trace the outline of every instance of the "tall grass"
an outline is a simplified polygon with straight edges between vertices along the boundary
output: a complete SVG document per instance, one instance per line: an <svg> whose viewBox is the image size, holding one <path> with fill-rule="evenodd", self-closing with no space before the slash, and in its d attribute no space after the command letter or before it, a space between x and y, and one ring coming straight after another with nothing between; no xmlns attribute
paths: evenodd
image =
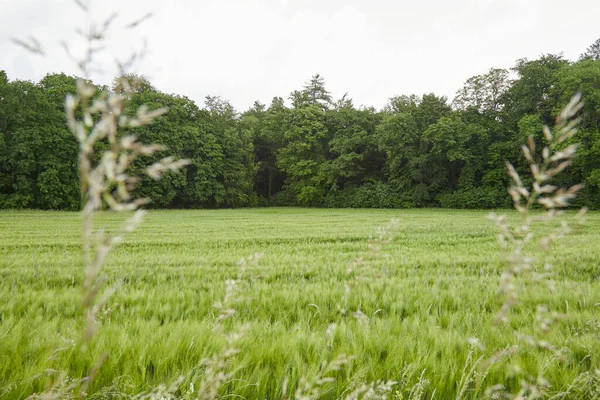
<svg viewBox="0 0 600 400"><path fill-rule="evenodd" d="M520 380L510 370L513 360L535 377L540 371L553 385L548 395L564 391L583 372L591 379L600 362L598 349L600 286L597 264L600 257L600 214L590 212L585 230L578 231L558 242L551 258L555 271L556 291L527 291L520 294L520 304L512 308L509 326L494 324L504 299L496 295L499 277L504 269L498 255L495 226L485 222L485 212L437 210L335 210L263 209L241 210L152 211L143 224L112 252L104 269L109 287L120 281L120 287L99 314L101 327L82 358L68 342L79 338L80 294L84 276L81 266L79 215L75 213L25 211L0 213L0 359L0 397L21 398L44 390L61 370L78 379L104 354L109 355L87 392L91 395L113 387L130 396L149 392L163 383L167 388L181 376L195 370L201 378L201 361L223 350L227 339L212 331L220 312L214 305L226 297L226 280L238 279L240 254L265 253L258 265L247 264L233 316L222 323L227 330L251 324L235 347L239 350L229 371L236 374L220 389L219 396L235 394L249 398L282 398L285 377L288 397L294 396L301 378L311 379L318 373L322 362L335 360L340 354L356 357L333 376L337 381L324 384L325 398L337 398L363 383L381 380L398 381L395 391L407 398L412 390L414 398L454 398L461 389L464 374L481 355L488 359L509 345L522 343L513 328L532 326L537 303L566 316L544 338L550 343L568 343L569 360L557 361L551 353L535 351L527 346L493 364L476 395L476 381L467 384L463 398L482 398L486 388L500 383L518 393ZM351 286L351 296L346 293L347 269L361 253L368 253L368 238L375 226L385 226L394 216L402 219L393 239L371 263L382 277ZM97 219L109 232L119 227L120 216L103 212ZM546 235L559 226L558 222L532 228L536 234ZM368 328L351 314L359 309L370 319ZM182 396L190 390L191 377L178 386ZM519 222L517 214L507 213L508 222ZM332 322L338 326L330 337L326 333ZM485 349L468 343L477 337ZM338 304L350 310L344 315L339 311Z"/></svg>

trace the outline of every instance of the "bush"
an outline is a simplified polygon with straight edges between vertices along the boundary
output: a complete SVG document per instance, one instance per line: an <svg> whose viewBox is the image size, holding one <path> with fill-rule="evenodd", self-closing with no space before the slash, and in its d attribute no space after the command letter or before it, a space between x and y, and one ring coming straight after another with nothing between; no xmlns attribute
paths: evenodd
<svg viewBox="0 0 600 400"><path fill-rule="evenodd" d="M510 200L507 196L507 189L498 187L475 187L468 189L462 189L457 191L444 193L437 196L437 200L442 208L452 208L467 209L472 208L476 209L497 208L502 208L511 207Z"/></svg>
<svg viewBox="0 0 600 400"><path fill-rule="evenodd" d="M273 195L271 199L261 198L260 203L261 206L297 206L296 199L296 195L292 192L288 190L284 190Z"/></svg>
<svg viewBox="0 0 600 400"><path fill-rule="evenodd" d="M359 187L353 186L344 188L343 190L329 193L325 199L325 206L331 208L341 208L345 207L354 208L407 208L407 198L393 189L388 184L381 182L364 184Z"/></svg>

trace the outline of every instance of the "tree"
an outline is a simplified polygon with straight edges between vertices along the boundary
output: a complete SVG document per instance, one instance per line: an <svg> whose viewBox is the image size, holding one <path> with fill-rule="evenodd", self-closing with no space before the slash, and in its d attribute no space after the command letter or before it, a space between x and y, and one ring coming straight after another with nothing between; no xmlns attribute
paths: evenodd
<svg viewBox="0 0 600 400"><path fill-rule="evenodd" d="M600 39L597 39L594 43L589 46L584 53L580 55L579 59L580 61L587 60L600 60Z"/></svg>
<svg viewBox="0 0 600 400"><path fill-rule="evenodd" d="M70 76L62 74L47 74L39 83L40 88L47 103L44 113L46 118L42 130L42 148L47 150L38 152L38 168L40 172L37 184L39 196L39 207L46 209L65 209L74 210L80 207L80 190L78 178L78 159L79 147L76 139L66 127L64 112L64 100L67 95L76 93L76 86L77 78Z"/></svg>
<svg viewBox="0 0 600 400"><path fill-rule="evenodd" d="M444 173L446 177L447 185L443 190L470 189L479 183L485 164L487 149L487 131L481 126L466 122L459 113L455 112L450 115L441 117L437 122L429 126L424 134L424 138L431 145L430 154L435 155L438 163L444 165Z"/></svg>
<svg viewBox="0 0 600 400"><path fill-rule="evenodd" d="M63 110L64 94L73 91L73 79L61 74L47 75L39 84L25 81L8 82L6 78L0 86L0 162L0 207L9 208L18 208L31 207L49 209L77 209L79 205L79 194L77 174L77 162L78 146L66 127ZM61 94L63 99L60 104L56 103L57 93Z"/></svg>
<svg viewBox="0 0 600 400"><path fill-rule="evenodd" d="M211 128L211 114L206 110L200 110L192 101L184 109L193 111L193 116L185 130L181 130L181 140L184 145L182 153L183 158L190 160L190 164L187 168L186 184L182 194L175 199L175 203L178 207L197 208L215 207L217 203L215 196L221 191L222 185L218 180L219 173L224 155L221 147Z"/></svg>
<svg viewBox="0 0 600 400"><path fill-rule="evenodd" d="M330 93L326 90L324 77L319 74L314 74L308 82L305 83L302 90L291 92L290 99L294 107L297 108L309 105L316 105L320 107L324 110L327 110L333 103Z"/></svg>
<svg viewBox="0 0 600 400"><path fill-rule="evenodd" d="M570 62L561 55L546 54L532 60L518 59L511 71L495 68L469 79L457 94L451 108L446 98L432 94L395 96L380 110L355 106L347 94L334 101L321 74L314 75L290 95L291 107L285 106L283 97L275 97L268 107L258 102L243 113L238 113L228 101L216 96L207 96L203 109L184 96L162 93L145 77L133 73L119 77L112 82L112 91L124 95L132 106L123 112L125 117L132 116L138 106L145 104L151 109L167 107L169 112L157 119L154 124L124 134L134 133L142 143L165 143L171 155L190 160L190 165L176 173L169 173L159 182L147 178L136 187L136 195L155 199L152 206L198 208L233 207L263 204L318 206L404 207L411 206L491 207L502 206L507 183L505 161L510 160L521 173L530 166L521 160L521 144L530 134L538 146L542 144L541 125L553 125L554 117L575 92L582 92L584 100L579 136L582 146L568 171L561 175L559 184L586 183L580 203L600 209L600 43L598 39L577 62ZM66 127L63 113L65 96L76 92L76 78L62 74L48 74L40 82L10 81L4 71L0 71L0 208L77 209L80 203L77 176L78 143ZM146 162L159 161L164 154L156 153L133 166L141 169ZM107 142L100 140L94 145L100 153Z"/></svg>
<svg viewBox="0 0 600 400"><path fill-rule="evenodd" d="M354 108L353 100L349 97L347 91L343 96L334 103L335 110L349 109Z"/></svg>
<svg viewBox="0 0 600 400"><path fill-rule="evenodd" d="M384 115L382 122L377 128L378 148L386 154L384 172L387 180L398 193L404 198L405 204L409 206L416 205L413 194L416 185L422 183L422 170L424 157L421 151L420 135L412 114L407 111ZM423 200L428 200L429 196L425 194Z"/></svg>
<svg viewBox="0 0 600 400"><path fill-rule="evenodd" d="M286 187L295 197L298 204L305 206L321 204L323 199L323 178L319 173L321 166L326 161L325 143L327 143L327 136L328 132L323 122L324 118L323 110L317 105L307 105L300 108L296 108L291 111L285 124L286 129L283 134L284 146L277 152L277 165L286 175Z"/></svg>
<svg viewBox="0 0 600 400"><path fill-rule="evenodd" d="M148 91L153 92L157 92L157 90L150 82L147 77L133 73L128 73L115 78L112 83L112 91L129 97L131 93L140 93Z"/></svg>
<svg viewBox="0 0 600 400"><path fill-rule="evenodd" d="M553 110L556 99L550 99L550 89L556 84L559 71L564 67L568 66L569 62L563 58L561 54L556 55L546 54L535 60L520 59L512 69L518 76L509 89L506 94L506 112L507 122L513 132L517 129L516 125L522 116L529 114L536 114L540 115L542 122L548 125L552 125L554 117Z"/></svg>
<svg viewBox="0 0 600 400"><path fill-rule="evenodd" d="M242 120L248 118L245 124L252 131L253 139L253 152L256 165L256 172L254 178L254 186L258 196L269 201L274 194L282 190L285 179L285 174L277 167L277 153L283 145L283 131L288 118L289 110L285 106L282 98L274 97L268 109L265 109L264 105L255 103L254 107L245 113Z"/></svg>
<svg viewBox="0 0 600 400"><path fill-rule="evenodd" d="M440 160L439 155L431 153L431 145L425 137L425 133L429 127L451 111L444 98L429 94L420 98L414 95L395 97L391 99L384 117L377 129L379 149L385 152L387 156L384 170L388 181L403 199L404 206L423 206L432 204L437 193L446 187L448 180L446 173L446 167Z"/></svg>
<svg viewBox="0 0 600 400"><path fill-rule="evenodd" d="M142 144L160 143L164 145L164 149L153 154L136 159L133 171L136 175L143 175L135 168L142 168L147 165L161 160L167 153L178 158L182 158L186 144L184 140L185 134L194 127L194 119L198 110L193 103L186 98L167 94L149 89L126 93L130 97L125 115L133 116L143 104L151 110L167 107L169 112L157 118L152 124L140 127L131 132L125 131L125 134L134 134ZM184 168L176 172L166 172L159 181L145 176L135 189L135 196L142 198L152 198L151 207L171 207L177 198L186 187L186 169Z"/></svg>
<svg viewBox="0 0 600 400"><path fill-rule="evenodd" d="M557 80L551 91L551 98L556 99L553 110L557 114L561 111L561 104L566 104L574 93L582 93L583 106L580 116L581 121L578 126L579 132L576 140L581 143L571 169L561 174L562 184L567 185L583 182L585 186L581 197L585 204L594 208L600 208L600 59L588 58L563 68L557 73ZM567 142L564 146L571 144Z"/></svg>
<svg viewBox="0 0 600 400"><path fill-rule="evenodd" d="M253 185L252 181L255 171L255 167L253 159L252 138L251 132L247 129L240 129L238 114L231 104L217 96L206 96L205 107L211 117L210 131L215 137L223 155L218 171L217 180L220 185L214 197L215 206L223 206L234 207L248 205L251 201Z"/></svg>
<svg viewBox="0 0 600 400"><path fill-rule="evenodd" d="M454 106L458 109L464 110L468 108L473 108L482 113L489 112L498 112L502 110L503 106L503 97L510 86L509 75L508 71L504 69L493 68L483 75L479 75L469 78L462 89L458 91L453 102Z"/></svg>
<svg viewBox="0 0 600 400"><path fill-rule="evenodd" d="M328 111L326 117L326 125L331 139L328 144L328 160L322 165L320 173L329 190L342 190L346 185L359 186L365 182L375 181L381 178L384 154L377 149L376 127L379 122L380 117L373 108L358 110L351 106L351 100L343 98L347 103L337 109Z"/></svg>

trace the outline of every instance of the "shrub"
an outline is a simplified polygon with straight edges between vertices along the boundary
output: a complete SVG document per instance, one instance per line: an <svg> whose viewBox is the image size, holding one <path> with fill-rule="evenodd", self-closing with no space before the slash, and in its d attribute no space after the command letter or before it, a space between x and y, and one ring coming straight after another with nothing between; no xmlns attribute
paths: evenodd
<svg viewBox="0 0 600 400"><path fill-rule="evenodd" d="M467 189L463 189L452 192L448 192L438 195L436 198L442 208L456 208L467 209L474 208L478 209L491 208L503 208L510 207L510 202L506 195L506 189L499 187L475 187Z"/></svg>
<svg viewBox="0 0 600 400"><path fill-rule="evenodd" d="M404 196L385 183L380 182L368 183L359 187L353 186L347 187L340 191L331 192L326 196L324 204L326 207L335 208L347 207L352 208L405 208L410 206L407 196Z"/></svg>

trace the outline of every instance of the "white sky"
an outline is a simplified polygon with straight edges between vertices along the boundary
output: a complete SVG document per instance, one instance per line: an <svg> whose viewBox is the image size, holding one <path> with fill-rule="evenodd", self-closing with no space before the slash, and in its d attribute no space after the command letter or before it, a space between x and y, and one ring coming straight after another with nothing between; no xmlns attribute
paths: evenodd
<svg viewBox="0 0 600 400"><path fill-rule="evenodd" d="M316 72L325 76L328 88L337 99L347 91L357 105L382 107L390 96L433 92L451 98L469 77L487 72L490 67L510 68L518 58L536 58L542 53L563 53L567 58L574 59L600 36L600 0L592 0L361 0L92 0L93 17L101 20L114 11L120 12L108 43L110 52L102 54L105 66L112 62L112 54L124 54L139 46L145 37L151 51L135 72L149 76L152 83L162 91L185 95L201 106L206 95L218 95L228 100L240 111L244 111L256 100L269 104L273 96L286 97ZM78 73L58 43L64 39L76 48L79 41L73 32L76 26L85 25L86 18L72 0L0 0L0 69L6 70L9 78L38 80L49 72ZM44 44L47 55L43 58L28 53L11 42L10 37L24 38L32 34ZM119 28L151 11L156 15L133 31ZM91 76L98 83L109 83L115 70Z"/></svg>

